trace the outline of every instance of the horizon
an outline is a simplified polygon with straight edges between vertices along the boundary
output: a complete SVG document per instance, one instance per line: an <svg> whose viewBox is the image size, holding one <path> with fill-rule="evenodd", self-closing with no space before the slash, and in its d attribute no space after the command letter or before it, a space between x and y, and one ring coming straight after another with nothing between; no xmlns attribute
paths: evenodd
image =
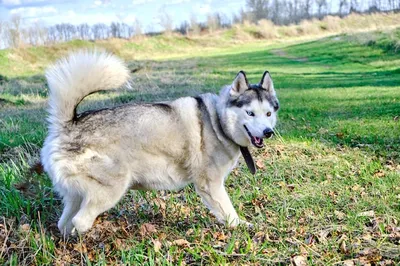
<svg viewBox="0 0 400 266"><path fill-rule="evenodd" d="M41 0L2 0L0 3L0 17L5 21L10 20L13 15L20 15L24 26L29 26L36 23L42 24L47 27L63 23L70 23L76 25L86 23L90 25L98 23L110 24L112 22L118 22L125 23L129 25L138 22L142 25L145 32L150 32L161 31L160 20L160 14L165 13L172 17L174 27L178 27L183 21L189 21L191 16L195 16L198 22L205 22L208 14L220 13L225 15L230 19L234 14L239 12L240 8L244 8L246 4L246 0L231 0L226 2L211 0L202 1L198 0L168 0L164 1L160 0L85 0L81 1L65 0L57 0L53 1Z"/></svg>
<svg viewBox="0 0 400 266"><path fill-rule="evenodd" d="M202 23L207 20L207 16L217 13L223 15L226 19L231 20L233 16L238 14L241 9L247 10L246 0L233 0L225 1L207 0L203 1L199 0L85 0L81 1L71 0L0 0L0 21L8 21L15 15L20 16L24 27L28 27L34 24L38 24L48 27L58 24L67 23L77 25L86 23L92 25L99 23L109 24L113 22L125 23L129 25L136 23L140 23L145 33L162 31L160 15L167 13L172 19L174 28L178 27L185 21L189 21L192 16L196 17L197 22ZM338 0L333 0L328 2L327 11L333 13L338 11ZM364 10L366 6L366 1L358 3L360 10ZM316 12L316 8L313 4L312 12Z"/></svg>

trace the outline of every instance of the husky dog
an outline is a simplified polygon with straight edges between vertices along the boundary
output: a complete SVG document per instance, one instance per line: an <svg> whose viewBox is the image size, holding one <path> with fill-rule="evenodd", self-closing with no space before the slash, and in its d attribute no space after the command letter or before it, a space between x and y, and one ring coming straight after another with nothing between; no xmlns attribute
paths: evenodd
<svg viewBox="0 0 400 266"><path fill-rule="evenodd" d="M223 88L219 95L207 93L194 97L184 97L168 102L141 104L130 104L77 114L77 105L88 95L95 92L120 87L129 80L129 71L122 61L116 57L105 52L81 51L72 54L48 69L46 75L50 91L48 112L49 132L41 152L42 165L52 180L55 189L63 199L64 208L57 227L66 235L76 231L82 233L90 229L96 217L103 212L115 206L128 189L151 189L164 190L179 189L192 183L205 204L220 221L236 227L240 223L249 224L239 218L224 187L224 182L242 153L252 173L256 170L248 148L252 145L258 148L263 147L263 138L271 138L276 121L279 105L271 78L267 70L263 75L260 84L249 84L244 72L240 71L231 85Z"/></svg>

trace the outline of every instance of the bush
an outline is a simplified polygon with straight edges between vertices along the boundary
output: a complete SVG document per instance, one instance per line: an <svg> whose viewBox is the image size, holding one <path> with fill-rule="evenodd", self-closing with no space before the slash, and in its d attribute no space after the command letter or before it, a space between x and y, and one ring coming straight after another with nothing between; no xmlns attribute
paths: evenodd
<svg viewBox="0 0 400 266"><path fill-rule="evenodd" d="M274 23L273 22L269 20L263 19L258 22L259 29L262 36L267 39L272 39L277 37L278 35L277 30Z"/></svg>
<svg viewBox="0 0 400 266"><path fill-rule="evenodd" d="M321 28L319 25L319 21L315 19L311 20L305 20L301 21L298 27L298 29L301 35L313 35L318 34L321 32Z"/></svg>

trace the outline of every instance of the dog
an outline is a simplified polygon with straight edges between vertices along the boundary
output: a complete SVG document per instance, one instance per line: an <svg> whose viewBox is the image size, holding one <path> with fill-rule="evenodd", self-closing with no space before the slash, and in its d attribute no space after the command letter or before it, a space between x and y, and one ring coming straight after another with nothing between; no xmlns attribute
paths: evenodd
<svg viewBox="0 0 400 266"><path fill-rule="evenodd" d="M194 184L195 190L209 209L219 221L233 227L242 224L251 225L238 217L224 186L224 182L242 154L250 170L254 175L256 168L248 147L263 148L263 139L272 137L276 123L279 104L271 77L268 71L264 73L259 84L249 84L245 74L242 70L237 74L231 85L223 87L219 95L208 93L193 97L183 97L172 101L140 104L127 104L115 107L77 113L77 106L86 96L95 92L117 88L127 83L130 78L129 71L122 60L106 52L98 51L77 51L57 62L45 72L49 88L48 133L41 151L41 163L52 181L55 191L62 197L64 208L58 223L59 230L65 235L77 232L81 234L90 229L97 216L115 206L128 189L177 190L189 184Z"/></svg>

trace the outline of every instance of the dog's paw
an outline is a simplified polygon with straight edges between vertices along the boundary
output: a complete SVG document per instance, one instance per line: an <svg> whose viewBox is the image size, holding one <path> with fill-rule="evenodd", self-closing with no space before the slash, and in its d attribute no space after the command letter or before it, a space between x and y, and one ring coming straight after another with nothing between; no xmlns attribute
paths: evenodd
<svg viewBox="0 0 400 266"><path fill-rule="evenodd" d="M72 232L72 233L82 235L89 230L92 226L92 222L88 220L84 219L83 219L80 217L74 217L72 220L72 222L74 226Z"/></svg>
<svg viewBox="0 0 400 266"><path fill-rule="evenodd" d="M243 226L249 228L253 228L254 226L253 224L248 222L245 220L238 218L232 220L228 223L229 227L233 228L239 226Z"/></svg>
<svg viewBox="0 0 400 266"><path fill-rule="evenodd" d="M244 220L240 219L239 221L239 225L242 226L249 228L254 228L254 224L251 223L246 221L247 220Z"/></svg>

